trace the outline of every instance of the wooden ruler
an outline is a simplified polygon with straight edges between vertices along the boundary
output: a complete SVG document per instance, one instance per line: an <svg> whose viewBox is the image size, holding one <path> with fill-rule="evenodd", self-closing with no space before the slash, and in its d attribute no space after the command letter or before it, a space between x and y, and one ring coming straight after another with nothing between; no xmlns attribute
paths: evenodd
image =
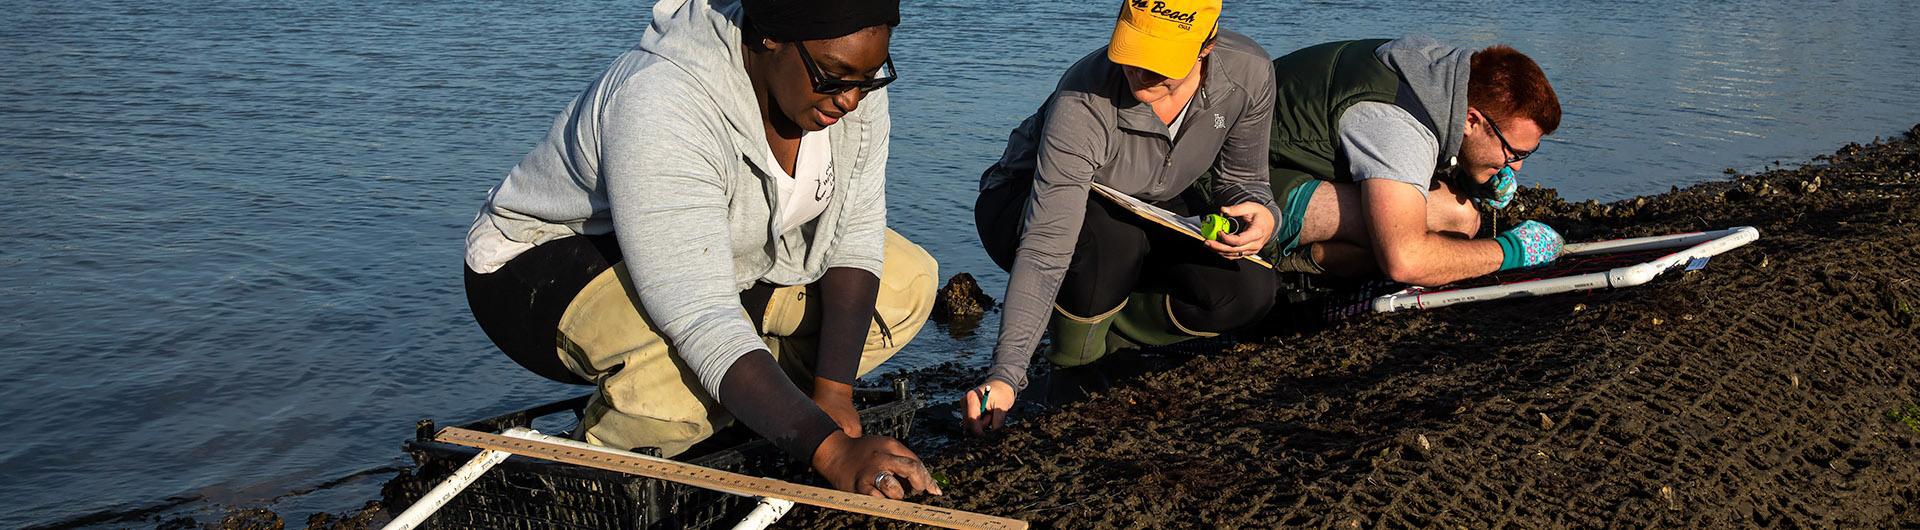
<svg viewBox="0 0 1920 530"><path fill-rule="evenodd" d="M513 432L503 435L450 427L440 431L434 439L442 442L483 449L497 450L524 456L670 481L736 495L785 499L798 503L954 529L1027 529L1029 524L1023 521L876 497L717 470L676 461L591 445L576 441L528 432Z"/></svg>

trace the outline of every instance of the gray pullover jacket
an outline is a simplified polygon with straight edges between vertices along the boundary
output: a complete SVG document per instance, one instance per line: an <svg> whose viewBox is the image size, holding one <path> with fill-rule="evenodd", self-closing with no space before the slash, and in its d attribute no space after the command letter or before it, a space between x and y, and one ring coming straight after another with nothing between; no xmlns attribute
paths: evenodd
<svg viewBox="0 0 1920 530"><path fill-rule="evenodd" d="M543 242L576 234L615 233L643 313L662 331L711 395L719 399L721 380L739 357L765 346L742 309L738 294L758 282L792 286L813 283L831 267L854 267L880 275L885 231L884 174L890 126L886 91L867 94L857 109L835 124L831 140L835 192L820 217L787 233L778 233L781 208L768 167L773 169L756 100L743 65L738 3L728 0L661 0L653 9L653 21L638 46L620 57L561 113L544 141L525 157L491 194L469 237L469 265L484 265Z"/></svg>
<svg viewBox="0 0 1920 530"><path fill-rule="evenodd" d="M1105 47L1071 65L1046 103L1011 133L1006 151L994 170L983 175L981 189L991 189L1018 179L1033 178L1033 191L1028 201L1005 302L1004 317L989 379L1001 380L1016 388L1024 388L1029 360L1044 329L1079 236L1091 182L1098 182L1135 197L1153 201L1173 199L1210 169L1216 174L1211 195L1221 206L1253 201L1267 206L1279 220L1268 181L1266 162L1275 92L1274 72L1266 51L1246 36L1222 29L1207 61L1201 86L1186 110L1181 131L1169 131L1150 108L1134 99L1119 67L1108 59Z"/></svg>

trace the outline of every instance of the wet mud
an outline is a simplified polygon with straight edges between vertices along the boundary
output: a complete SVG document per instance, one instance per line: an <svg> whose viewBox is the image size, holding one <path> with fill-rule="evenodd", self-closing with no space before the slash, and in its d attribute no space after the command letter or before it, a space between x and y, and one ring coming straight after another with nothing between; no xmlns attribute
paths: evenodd
<svg viewBox="0 0 1920 530"><path fill-rule="evenodd" d="M1920 229L1920 125L1903 138L1849 146L1802 167L1783 167L1658 195L1604 204L1563 202L1552 190L1527 189L1502 217L1545 221L1577 241L1746 226L1759 228L1762 240L1712 260L1704 270L1669 274L1638 288L1460 305L1428 311L1355 317L1317 328L1285 322L1201 348L1146 353L1156 367L1082 401L1026 415L1019 426L984 438L934 437L923 456L953 483L933 504L1027 519L1040 528L1393 527L1554 527L1885 528L1920 525ZM782 524L791 528L892 526L877 519L800 508ZM924 388L962 388L972 377L948 365L924 373ZM954 420L936 412L925 419L931 432Z"/></svg>

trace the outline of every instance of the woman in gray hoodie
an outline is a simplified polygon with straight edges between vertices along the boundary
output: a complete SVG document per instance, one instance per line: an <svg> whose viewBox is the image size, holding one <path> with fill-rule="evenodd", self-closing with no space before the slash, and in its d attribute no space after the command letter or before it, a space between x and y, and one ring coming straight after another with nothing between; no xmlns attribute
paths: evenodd
<svg viewBox="0 0 1920 530"><path fill-rule="evenodd" d="M558 381L596 385L578 436L592 443L624 449L650 446L675 455L737 419L819 472L839 489L893 498L937 488L915 454L891 437L864 436L851 400L851 382L897 352L921 328L930 311L938 265L924 250L885 228L884 175L890 125L884 86L895 78L887 46L898 19L898 0L662 0L639 46L620 57L559 115L548 135L491 193L468 235L466 283L470 304L481 327L511 358L536 373Z"/></svg>

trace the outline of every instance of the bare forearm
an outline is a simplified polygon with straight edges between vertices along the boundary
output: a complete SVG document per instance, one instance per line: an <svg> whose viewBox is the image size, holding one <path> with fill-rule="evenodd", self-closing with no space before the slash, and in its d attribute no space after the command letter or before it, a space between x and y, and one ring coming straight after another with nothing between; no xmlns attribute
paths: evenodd
<svg viewBox="0 0 1920 530"><path fill-rule="evenodd" d="M1503 255L1500 245L1490 240L1469 240L1435 232L1427 232L1375 249L1375 256L1382 271L1393 281L1421 286L1437 286L1491 273L1499 269Z"/></svg>
<svg viewBox="0 0 1920 530"><path fill-rule="evenodd" d="M1376 262L1382 272L1394 281L1422 286L1436 286L1493 272L1500 268L1504 254L1500 244L1487 240L1471 240L1441 233L1429 223L1429 203L1419 188L1400 182L1375 179L1360 183L1361 198L1365 209L1368 235L1371 239Z"/></svg>

